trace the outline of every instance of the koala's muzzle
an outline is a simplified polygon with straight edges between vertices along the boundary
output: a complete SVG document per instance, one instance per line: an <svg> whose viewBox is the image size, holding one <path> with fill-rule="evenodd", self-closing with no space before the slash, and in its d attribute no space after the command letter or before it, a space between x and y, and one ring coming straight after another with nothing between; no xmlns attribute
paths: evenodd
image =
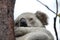
<svg viewBox="0 0 60 40"><path fill-rule="evenodd" d="M25 18L21 18L20 21L20 26L27 27L27 23Z"/></svg>

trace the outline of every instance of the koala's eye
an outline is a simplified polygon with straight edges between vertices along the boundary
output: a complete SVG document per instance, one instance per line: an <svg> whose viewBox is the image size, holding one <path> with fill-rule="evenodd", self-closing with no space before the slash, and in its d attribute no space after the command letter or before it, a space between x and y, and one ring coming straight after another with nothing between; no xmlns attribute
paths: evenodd
<svg viewBox="0 0 60 40"><path fill-rule="evenodd" d="M19 26L18 23L14 23L16 24L14 25L18 27Z"/></svg>
<svg viewBox="0 0 60 40"><path fill-rule="evenodd" d="M33 20L33 18L30 18L29 21Z"/></svg>

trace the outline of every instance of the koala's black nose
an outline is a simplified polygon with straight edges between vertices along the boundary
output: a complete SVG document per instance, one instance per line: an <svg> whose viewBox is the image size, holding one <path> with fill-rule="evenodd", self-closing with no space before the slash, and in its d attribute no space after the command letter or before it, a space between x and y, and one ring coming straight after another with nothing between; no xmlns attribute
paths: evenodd
<svg viewBox="0 0 60 40"><path fill-rule="evenodd" d="M20 21L20 26L27 27L27 23L25 18L21 18Z"/></svg>

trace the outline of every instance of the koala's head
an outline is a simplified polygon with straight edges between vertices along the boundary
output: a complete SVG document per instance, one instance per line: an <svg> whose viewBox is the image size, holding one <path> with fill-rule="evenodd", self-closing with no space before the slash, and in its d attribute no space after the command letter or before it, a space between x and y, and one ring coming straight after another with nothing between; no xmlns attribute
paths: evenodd
<svg viewBox="0 0 60 40"><path fill-rule="evenodd" d="M42 27L43 25L41 21L37 18L35 14L28 12L24 13L23 13L16 18L15 22L15 26L22 27Z"/></svg>

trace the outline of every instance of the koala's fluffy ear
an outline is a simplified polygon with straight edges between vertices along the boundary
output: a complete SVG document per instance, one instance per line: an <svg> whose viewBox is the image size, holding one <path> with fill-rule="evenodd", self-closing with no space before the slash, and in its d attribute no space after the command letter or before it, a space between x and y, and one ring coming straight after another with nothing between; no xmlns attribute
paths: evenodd
<svg viewBox="0 0 60 40"><path fill-rule="evenodd" d="M41 21L43 25L47 25L48 24L47 19L48 18L46 14L42 12L38 11L35 13L35 14L37 18Z"/></svg>

